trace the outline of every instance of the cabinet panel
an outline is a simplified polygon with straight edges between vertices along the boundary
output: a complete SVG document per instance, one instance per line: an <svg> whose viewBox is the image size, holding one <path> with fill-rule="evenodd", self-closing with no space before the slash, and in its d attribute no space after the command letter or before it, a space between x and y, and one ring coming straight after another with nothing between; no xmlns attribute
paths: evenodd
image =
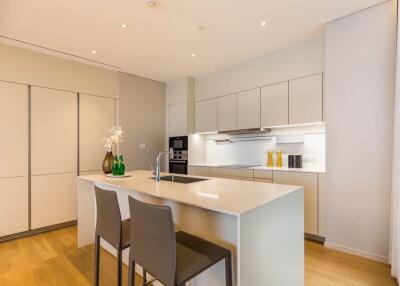
<svg viewBox="0 0 400 286"><path fill-rule="evenodd" d="M254 178L255 183L256 182L269 183L273 184L271 183L273 183L272 179L266 179L258 178Z"/></svg>
<svg viewBox="0 0 400 286"><path fill-rule="evenodd" d="M253 179L253 169L232 168L216 167L211 167L210 170L210 176L221 177L227 178L230 177L236 177L249 178Z"/></svg>
<svg viewBox="0 0 400 286"><path fill-rule="evenodd" d="M212 99L199 102L196 102L195 119L196 132L216 132L218 129L218 106L217 99L216 98Z"/></svg>
<svg viewBox="0 0 400 286"><path fill-rule="evenodd" d="M236 130L237 128L237 96L238 95L234 94L233 95L229 95L220 97L218 99L218 129L219 131L223 131Z"/></svg>
<svg viewBox="0 0 400 286"><path fill-rule="evenodd" d="M31 139L32 175L44 174L72 172L77 172L78 117L78 112L77 95L76 93L36 87L32 87L31 92Z"/></svg>
<svg viewBox="0 0 400 286"><path fill-rule="evenodd" d="M325 237L325 174L318 174L318 235L322 237Z"/></svg>
<svg viewBox="0 0 400 286"><path fill-rule="evenodd" d="M26 231L28 231L28 177L18 177L16 178L12 178L0 179L0 237Z"/></svg>
<svg viewBox="0 0 400 286"><path fill-rule="evenodd" d="M309 234L318 235L318 174L316 173L285 172L277 171L273 171L273 183L290 185L303 186L304 188L304 199L305 207L304 205L305 213L304 217L305 219L305 232Z"/></svg>
<svg viewBox="0 0 400 286"><path fill-rule="evenodd" d="M170 105L168 107L168 129L169 137L178 136L186 136L188 133L188 107L186 102L182 103L181 103Z"/></svg>
<svg viewBox="0 0 400 286"><path fill-rule="evenodd" d="M188 166L188 175L206 176L210 176L210 169L209 167L201 166Z"/></svg>
<svg viewBox="0 0 400 286"><path fill-rule="evenodd" d="M28 176L28 86L24 85L4 82L0 82L0 128L3 138L0 142L0 150L3 150L1 160L8 163L6 164L0 164L0 178L20 176Z"/></svg>
<svg viewBox="0 0 400 286"><path fill-rule="evenodd" d="M31 225L32 229L44 227L70 221L77 219L77 200L76 181L77 173L72 173L70 174L59 174L51 175L33 176L31 183Z"/></svg>
<svg viewBox="0 0 400 286"><path fill-rule="evenodd" d="M115 124L115 100L113 99L95 96L80 94L79 113L79 151L80 157L79 161L80 165L80 171L92 171L101 170L102 162L105 155L104 142L101 140L109 135L109 131Z"/></svg>
<svg viewBox="0 0 400 286"><path fill-rule="evenodd" d="M256 178L271 179L272 181L273 175L272 170L266 170L258 169L254 169L254 177Z"/></svg>
<svg viewBox="0 0 400 286"><path fill-rule="evenodd" d="M239 93L237 95L238 115L237 113L238 121L238 129L242 129L255 128L260 127L261 122L260 121L260 88L251 90Z"/></svg>
<svg viewBox="0 0 400 286"><path fill-rule="evenodd" d="M318 122L323 122L323 95L322 78L322 74L318 74L316 75L310 76L290 81L289 84L289 124L296 124Z"/></svg>
<svg viewBox="0 0 400 286"><path fill-rule="evenodd" d="M285 83L281 83L268 86L261 89L261 127L269 127L287 125L289 116L289 107L288 82L283 82Z"/></svg>

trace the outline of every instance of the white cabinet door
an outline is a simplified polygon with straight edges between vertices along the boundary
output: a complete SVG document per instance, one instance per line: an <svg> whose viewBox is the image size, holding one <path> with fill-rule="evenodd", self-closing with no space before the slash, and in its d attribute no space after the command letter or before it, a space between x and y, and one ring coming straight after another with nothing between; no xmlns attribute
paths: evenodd
<svg viewBox="0 0 400 286"><path fill-rule="evenodd" d="M32 87L31 92L31 145L32 175L60 173L77 172L78 119L78 111L77 94L75 93L44 88Z"/></svg>
<svg viewBox="0 0 400 286"><path fill-rule="evenodd" d="M289 124L297 124L317 122L323 122L323 91L322 74L318 74L294 80L289 82Z"/></svg>
<svg viewBox="0 0 400 286"><path fill-rule="evenodd" d="M196 102L195 117L195 123L196 129L195 127L197 133L208 132L216 132L218 129L218 106L217 98L207 100Z"/></svg>
<svg viewBox="0 0 400 286"><path fill-rule="evenodd" d="M289 120L288 109L289 107L288 82L284 82L264 87L261 90L261 127L269 127L287 125Z"/></svg>
<svg viewBox="0 0 400 286"><path fill-rule="evenodd" d="M26 231L28 231L28 183L28 177L17 177L15 178L10 178L0 179L0 237Z"/></svg>
<svg viewBox="0 0 400 286"><path fill-rule="evenodd" d="M304 207L305 213L304 217L305 221L305 232L309 234L318 235L318 173L287 172L281 171L273 171L273 183L278 184L295 185L304 187L304 201L305 205Z"/></svg>
<svg viewBox="0 0 400 286"><path fill-rule="evenodd" d="M115 99L93 96L84 94L80 94L79 99L79 157L80 171L92 171L101 170L102 164L105 154L104 143L102 139L109 136L109 131L115 124Z"/></svg>
<svg viewBox="0 0 400 286"><path fill-rule="evenodd" d="M34 229L71 221L76 220L77 216L77 208L76 173L71 173L67 174L59 174L36 176L32 176L31 187L31 227Z"/></svg>
<svg viewBox="0 0 400 286"><path fill-rule="evenodd" d="M318 235L322 237L325 237L325 174L318 174Z"/></svg>
<svg viewBox="0 0 400 286"><path fill-rule="evenodd" d="M169 137L180 136L186 136L188 133L188 106L186 102L182 103L181 103L170 105L168 107L168 131Z"/></svg>
<svg viewBox="0 0 400 286"><path fill-rule="evenodd" d="M237 94L237 105L238 115L237 113L238 121L238 129L244 129L255 128L260 127L261 122L260 121L260 89L255 89L243 92Z"/></svg>
<svg viewBox="0 0 400 286"><path fill-rule="evenodd" d="M0 82L0 129L1 133L0 148L2 151L1 160L8 163L6 164L0 164L0 178L23 176L28 176L28 86L24 85L5 82Z"/></svg>
<svg viewBox="0 0 400 286"><path fill-rule="evenodd" d="M236 130L237 128L237 95L235 94L231 94L233 95L229 95L223 96L218 98L218 131L223 131Z"/></svg>

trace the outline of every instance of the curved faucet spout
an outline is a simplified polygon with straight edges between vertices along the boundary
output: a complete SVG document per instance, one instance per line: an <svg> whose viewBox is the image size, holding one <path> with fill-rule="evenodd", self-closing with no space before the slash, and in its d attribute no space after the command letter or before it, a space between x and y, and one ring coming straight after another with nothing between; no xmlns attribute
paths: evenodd
<svg viewBox="0 0 400 286"><path fill-rule="evenodd" d="M162 155L164 155L169 154L167 155L171 158L173 158L173 148L169 148L171 149L168 151L164 151L159 153L156 160L156 164L155 177L156 181L159 182L161 178L160 173L160 164Z"/></svg>

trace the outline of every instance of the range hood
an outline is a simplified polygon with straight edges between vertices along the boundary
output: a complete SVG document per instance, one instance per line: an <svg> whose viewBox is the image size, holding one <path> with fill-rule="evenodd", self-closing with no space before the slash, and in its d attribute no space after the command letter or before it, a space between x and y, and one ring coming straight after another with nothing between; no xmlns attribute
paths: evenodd
<svg viewBox="0 0 400 286"><path fill-rule="evenodd" d="M219 131L218 134L227 134L231 135L240 134L246 134L263 133L270 132L271 130L272 129L258 128L251 128L247 129L241 129L235 130Z"/></svg>

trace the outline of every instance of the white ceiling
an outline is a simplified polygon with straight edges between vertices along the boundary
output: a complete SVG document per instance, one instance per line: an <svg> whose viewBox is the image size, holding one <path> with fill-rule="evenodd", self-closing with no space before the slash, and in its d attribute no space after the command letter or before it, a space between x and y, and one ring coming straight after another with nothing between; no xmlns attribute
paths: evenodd
<svg viewBox="0 0 400 286"><path fill-rule="evenodd" d="M150 8L141 0L0 0L0 35L116 66L123 71L162 81L169 81L184 76L198 77L223 68L237 64L322 33L325 23L384 1L380 0L159 0L156 8ZM268 22L264 28L260 24L264 19ZM122 29L120 24L127 24L128 28ZM91 54L92 49L97 51L96 55ZM196 57L192 58L192 53L196 53ZM204 30L198 29L203 26Z"/></svg>

